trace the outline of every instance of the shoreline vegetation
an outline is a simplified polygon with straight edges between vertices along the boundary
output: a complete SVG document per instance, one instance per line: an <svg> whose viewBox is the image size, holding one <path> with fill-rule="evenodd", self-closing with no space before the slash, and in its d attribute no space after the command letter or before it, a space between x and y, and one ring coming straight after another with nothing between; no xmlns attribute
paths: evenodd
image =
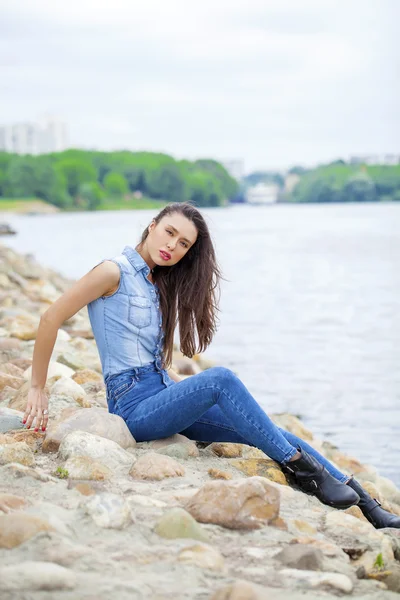
<svg viewBox="0 0 400 600"><path fill-rule="evenodd" d="M223 600L238 598L249 600L277 600L328 599L347 596L372 600L394 600L400 590L400 538L398 529L375 530L356 505L340 512L291 487L279 465L257 448L244 444L194 442L179 434L166 439L137 443L121 417L109 413L101 366L86 307L64 323L59 330L47 373L46 389L49 399L49 423L46 433L25 429L22 424L30 383L33 348L41 315L73 283L55 271L41 266L30 254L22 255L0 243L0 537L0 590L5 598L28 597L39 600L49 593L59 599L93 597L93 588L97 600L109 600L111 590L118 590L118 598L161 598ZM307 441L342 470L353 475L390 511L400 516L400 490L373 467L347 455L328 441L317 439L296 416L288 414L270 415L275 423ZM172 366L184 379L213 366L202 354L189 359L175 349Z"/></svg>
<svg viewBox="0 0 400 600"><path fill-rule="evenodd" d="M169 202L191 201L199 207L226 207L233 203L244 203L248 189L259 184L273 185L277 192L277 202L290 203L395 202L400 201L400 165L347 164L341 160L311 169L293 167L286 172L262 171L251 173L238 181L229 174L222 164L212 159L202 159L194 161L177 160L166 154L146 152L99 152L79 150L68 150L63 152L36 156L11 154L0 151L0 212L36 212L28 204L25 208L23 202L41 201L42 205L37 204L37 212L46 212L45 204L57 211L125 210L161 208Z"/></svg>

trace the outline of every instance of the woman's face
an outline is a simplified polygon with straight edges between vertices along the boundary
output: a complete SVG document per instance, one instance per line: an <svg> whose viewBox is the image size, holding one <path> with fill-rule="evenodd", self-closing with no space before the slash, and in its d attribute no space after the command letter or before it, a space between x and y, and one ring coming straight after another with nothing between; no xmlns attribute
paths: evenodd
<svg viewBox="0 0 400 600"><path fill-rule="evenodd" d="M158 224L153 220L149 227L149 234L146 240L147 244L147 249L151 258L156 265L165 266L174 266L186 254L196 241L197 237L197 230L193 222L180 213L172 213L163 217Z"/></svg>

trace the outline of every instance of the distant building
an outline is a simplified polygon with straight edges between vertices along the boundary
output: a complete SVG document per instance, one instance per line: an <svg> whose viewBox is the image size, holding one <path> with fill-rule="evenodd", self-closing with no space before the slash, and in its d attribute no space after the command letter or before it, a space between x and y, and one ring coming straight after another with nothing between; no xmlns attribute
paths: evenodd
<svg viewBox="0 0 400 600"><path fill-rule="evenodd" d="M237 180L241 180L244 175L244 161L240 159L231 160L221 161L222 164L231 176Z"/></svg>
<svg viewBox="0 0 400 600"><path fill-rule="evenodd" d="M12 125L0 127L0 150L12 153L37 155L65 150L68 146L68 137L66 124L62 121L56 118L46 117L39 122L33 123L17 123Z"/></svg>
<svg viewBox="0 0 400 600"><path fill-rule="evenodd" d="M395 165L400 164L400 154L388 153L387 154L365 155L356 155L350 157L350 164L357 164L380 165Z"/></svg>
<svg viewBox="0 0 400 600"><path fill-rule="evenodd" d="M280 190L279 186L275 184L259 183L249 188L246 193L246 197L247 203L251 204L260 205L272 204L277 202Z"/></svg>
<svg viewBox="0 0 400 600"><path fill-rule="evenodd" d="M293 190L294 188L300 180L300 176L298 174L294 173L290 173L285 177L284 184L284 190L285 194L290 194Z"/></svg>

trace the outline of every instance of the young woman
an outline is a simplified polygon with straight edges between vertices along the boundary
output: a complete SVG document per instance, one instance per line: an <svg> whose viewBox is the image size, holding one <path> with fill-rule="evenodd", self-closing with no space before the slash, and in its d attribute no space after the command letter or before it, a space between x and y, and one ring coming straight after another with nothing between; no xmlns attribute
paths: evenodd
<svg viewBox="0 0 400 600"><path fill-rule="evenodd" d="M36 430L40 425L45 431L48 420L48 400L44 391L49 362L59 326L87 304L90 319L101 361L107 392L108 410L122 417L137 442L167 437L179 432L191 439L206 442L221 441L242 443L257 447L277 462L300 489L319 498L325 504L342 509L358 504L364 514L376 528L389 527L400 528L400 518L382 509L378 501L370 497L357 481L341 472L307 443L273 423L241 381L231 370L223 367L213 367L183 380L171 369L175 326L179 323L180 345L183 355L190 357L205 350L211 342L216 329L217 313L217 291L221 276L207 224L199 210L189 203L170 203L158 214L144 231L136 247L126 246L119 256L103 260L69 289L42 316L33 354L32 384L24 417L28 429L36 417Z"/></svg>

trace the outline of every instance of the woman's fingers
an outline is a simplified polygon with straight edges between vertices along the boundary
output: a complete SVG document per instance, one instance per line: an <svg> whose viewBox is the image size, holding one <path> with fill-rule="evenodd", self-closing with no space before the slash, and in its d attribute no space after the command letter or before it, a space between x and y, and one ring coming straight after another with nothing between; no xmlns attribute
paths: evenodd
<svg viewBox="0 0 400 600"><path fill-rule="evenodd" d="M35 431L38 431L41 426L43 431L45 431L48 421L48 414L43 414L44 410L48 408L48 402L46 394L41 390L31 388L28 393L28 397L27 406L23 418L23 422L26 426L27 429L30 429L34 421L35 424Z"/></svg>
<svg viewBox="0 0 400 600"><path fill-rule="evenodd" d="M48 421L48 414L44 414L46 415L43 415L42 427L42 431L45 431L47 427Z"/></svg>

